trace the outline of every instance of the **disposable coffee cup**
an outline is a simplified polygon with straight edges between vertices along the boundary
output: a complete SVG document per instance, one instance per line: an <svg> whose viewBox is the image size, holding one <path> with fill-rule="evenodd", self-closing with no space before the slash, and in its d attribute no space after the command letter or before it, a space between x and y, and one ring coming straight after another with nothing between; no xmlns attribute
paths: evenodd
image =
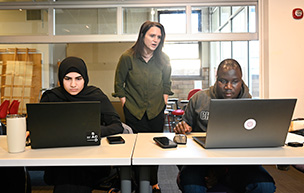
<svg viewBox="0 0 304 193"><path fill-rule="evenodd" d="M24 115L20 115L14 114L16 115L9 115L6 117L7 129L7 138L8 152L11 153L17 153L25 151L26 133L26 119Z"/></svg>

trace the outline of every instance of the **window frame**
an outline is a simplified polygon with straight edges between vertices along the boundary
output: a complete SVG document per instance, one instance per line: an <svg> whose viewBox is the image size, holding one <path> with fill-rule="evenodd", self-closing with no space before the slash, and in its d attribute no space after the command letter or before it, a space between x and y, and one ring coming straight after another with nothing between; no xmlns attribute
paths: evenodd
<svg viewBox="0 0 304 193"><path fill-rule="evenodd" d="M137 38L137 34L123 34L122 25L123 20L122 18L123 14L122 12L123 8L127 8L136 7L140 8L155 7L159 8L162 7L186 7L186 34L166 34L166 41L226 41L254 40L258 40L259 34L259 28L253 33L207 33L191 33L191 19L192 7L209 6L256 6L256 26L258 26L258 5L257 0L235 1L224 2L217 0L212 1L202 0L192 0L191 6L187 0L183 3L164 2L159 0L154 1L144 0L141 1L137 0L131 2L127 1L120 2L114 1L90 1L88 2L78 1L58 2L49 0L48 2L10 2L12 3L4 2L0 2L0 10L21 9L48 9L48 35L38 35L16 36L0 36L0 42L4 44L21 43L80 43L113 42L134 42ZM73 8L78 9L85 9L90 8L94 9L99 8L110 8L115 6L117 9L117 34L109 35L73 35L69 36L65 35L55 35L54 24L54 16L55 9Z"/></svg>
<svg viewBox="0 0 304 193"><path fill-rule="evenodd" d="M168 10L164 11L158 11L158 21L160 21L160 18L161 14L186 14L186 11L179 10L175 11ZM198 30L199 32L202 28L201 23L201 11L199 10L193 10L192 9L191 14L196 13L198 13Z"/></svg>
<svg viewBox="0 0 304 193"><path fill-rule="evenodd" d="M16 35L0 36L0 40L1 44L54 44L77 43L96 43L119 42L135 42L137 38L138 34L123 34L123 8L160 8L162 7L167 8L175 8L185 7L186 15L186 33L182 34L166 34L166 42L208 42L231 41L246 41L259 40L259 22L258 17L259 13L258 0L233 0L229 1L215 0L192 0L188 1L184 0L178 2L169 0L134 0L117 1L113 0L99 1L59 1L48 0L48 2L0 2L0 10L14 10L23 9L27 10L34 9L48 9L48 35L28 35L24 36L20 35ZM256 32L240 33L192 33L191 28L191 21L192 7L207 7L210 6L255 6L255 16ZM54 25L55 27L55 9L87 9L90 8L94 9L103 8L117 8L117 22L116 27L117 34L89 35L55 35ZM201 64L200 76L173 76L172 80L203 80L202 73L203 68ZM199 43L199 51L201 62L202 64L202 47Z"/></svg>
<svg viewBox="0 0 304 193"><path fill-rule="evenodd" d="M171 76L173 80L203 80L204 78L202 74L202 68L203 70L202 63L202 47L200 42L194 42L197 43L198 45L198 58L194 58L197 59L201 60L200 61L199 75L174 75L172 74ZM189 44L192 44L193 42L189 42ZM171 57L170 60L172 61ZM187 59L191 60L190 58ZM183 60L185 59L180 59ZM166 47L166 44L165 45Z"/></svg>

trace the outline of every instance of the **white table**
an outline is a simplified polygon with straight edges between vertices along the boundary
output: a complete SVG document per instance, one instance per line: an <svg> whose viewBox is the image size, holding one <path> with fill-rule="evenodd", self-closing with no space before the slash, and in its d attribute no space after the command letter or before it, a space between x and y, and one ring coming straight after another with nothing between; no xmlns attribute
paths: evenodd
<svg viewBox="0 0 304 193"><path fill-rule="evenodd" d="M282 147L266 148L242 148L220 149L205 149L195 142L192 138L192 136L205 135L201 133L193 133L188 136L187 145L180 145L176 148L164 149L160 147L153 141L153 137L158 136L166 136L171 139L173 139L174 135L173 133L139 133L137 139L132 160L132 165L146 166L151 165L254 165L299 164L304 164L304 148L302 147L295 148L286 146ZM140 178L141 178L140 185L140 189L141 193L145 192L149 192L149 170L145 167L141 167ZM304 138L300 136L296 136L289 134L287 139L290 141L304 141Z"/></svg>
<svg viewBox="0 0 304 193"><path fill-rule="evenodd" d="M137 135L133 134L120 134L125 140L125 144L120 144L110 145L104 137L101 141L101 146L84 146L80 147L58 148L32 149L27 146L25 151L21 153L8 153L7 146L6 136L0 136L0 166L121 166L121 180L122 191L127 193L131 193L131 175L130 171L131 161L133 150Z"/></svg>

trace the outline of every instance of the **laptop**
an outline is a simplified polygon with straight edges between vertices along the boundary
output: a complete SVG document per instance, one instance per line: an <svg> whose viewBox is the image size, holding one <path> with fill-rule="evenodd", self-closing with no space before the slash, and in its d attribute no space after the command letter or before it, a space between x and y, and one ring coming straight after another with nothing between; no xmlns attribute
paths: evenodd
<svg viewBox="0 0 304 193"><path fill-rule="evenodd" d="M202 137L194 136L193 139L198 143L205 148L238 148L261 147L274 147L283 146L287 135L297 99L211 99L206 137Z"/></svg>
<svg viewBox="0 0 304 193"><path fill-rule="evenodd" d="M31 148L35 149L42 148L67 147L82 146L89 146L100 145L100 102L91 101L89 102L55 102L33 103L26 104L27 112L28 116L27 121L27 127L30 132Z"/></svg>

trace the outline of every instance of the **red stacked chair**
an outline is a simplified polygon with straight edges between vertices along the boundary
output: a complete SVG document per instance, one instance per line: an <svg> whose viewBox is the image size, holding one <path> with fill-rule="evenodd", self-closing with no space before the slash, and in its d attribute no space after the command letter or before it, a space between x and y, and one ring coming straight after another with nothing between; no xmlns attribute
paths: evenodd
<svg viewBox="0 0 304 193"><path fill-rule="evenodd" d="M3 101L0 107L0 119L2 119L6 118L8 112L9 102L10 104L9 100L4 100L6 101Z"/></svg>
<svg viewBox="0 0 304 193"><path fill-rule="evenodd" d="M6 118L7 114L18 114L18 111L20 102L17 100L13 100L11 104L9 100L4 100L1 105L0 108L0 119L2 119Z"/></svg>
<svg viewBox="0 0 304 193"><path fill-rule="evenodd" d="M181 109L178 104L178 99L174 98L170 99L167 100L169 101L175 102L176 109L174 110L169 111L168 120L169 130L171 133L171 123L173 127L174 127L176 123L180 121L185 112L184 109ZM197 92L203 89L193 89L189 91L187 98L188 99L181 102L183 103L188 103L189 99ZM172 115L173 116L171 122L170 119L170 115Z"/></svg>

